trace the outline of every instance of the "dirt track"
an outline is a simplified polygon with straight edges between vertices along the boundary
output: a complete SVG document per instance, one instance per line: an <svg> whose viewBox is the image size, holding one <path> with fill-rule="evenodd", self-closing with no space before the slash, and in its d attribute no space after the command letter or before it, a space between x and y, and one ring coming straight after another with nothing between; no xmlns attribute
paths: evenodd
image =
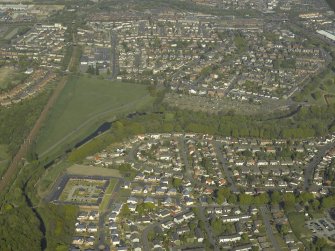
<svg viewBox="0 0 335 251"><path fill-rule="evenodd" d="M19 149L5 173L2 177L0 181L0 192L3 192L6 187L10 183L21 166L22 159L27 155L29 148L36 138L38 133L46 118L49 110L54 104L58 98L66 83L68 77L63 77L58 84L53 92L51 96L34 125L29 134L22 144Z"/></svg>

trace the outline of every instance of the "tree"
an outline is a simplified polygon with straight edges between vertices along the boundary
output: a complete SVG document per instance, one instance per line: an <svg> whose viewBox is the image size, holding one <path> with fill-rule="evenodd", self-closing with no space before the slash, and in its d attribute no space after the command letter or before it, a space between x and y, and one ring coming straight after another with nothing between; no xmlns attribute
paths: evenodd
<svg viewBox="0 0 335 251"><path fill-rule="evenodd" d="M86 72L90 74L94 74L95 72L94 67L91 65L89 65L87 71Z"/></svg>
<svg viewBox="0 0 335 251"><path fill-rule="evenodd" d="M305 204L306 203L314 199L314 195L311 193L305 192L303 192L299 194L298 199L301 202Z"/></svg>
<svg viewBox="0 0 335 251"><path fill-rule="evenodd" d="M211 226L215 234L218 235L222 234L223 228L222 230L222 225L223 225L221 220L217 218L215 218L211 220Z"/></svg>
<svg viewBox="0 0 335 251"><path fill-rule="evenodd" d="M249 237L247 233L243 233L241 237L243 241L248 241L249 239Z"/></svg>
<svg viewBox="0 0 335 251"><path fill-rule="evenodd" d="M251 205L253 201L253 197L251 195L245 194L240 194L239 197L239 202L243 205Z"/></svg>
<svg viewBox="0 0 335 251"><path fill-rule="evenodd" d="M147 235L147 237L148 241L152 242L154 240L155 236L155 232L152 230L150 230Z"/></svg>
<svg viewBox="0 0 335 251"><path fill-rule="evenodd" d="M322 208L326 209L327 208L335 207L335 197L333 194L332 196L326 197L322 199L322 203L321 204Z"/></svg>
<svg viewBox="0 0 335 251"><path fill-rule="evenodd" d="M314 210L318 210L320 206L320 203L318 199L313 199L311 203L311 205L313 209Z"/></svg>
<svg viewBox="0 0 335 251"><path fill-rule="evenodd" d="M324 249L327 245L327 240L324 238L316 237L316 238L313 244L315 245L316 250L323 250L323 247Z"/></svg>
<svg viewBox="0 0 335 251"><path fill-rule="evenodd" d="M285 193L283 197L284 204L286 209L290 209L290 208L294 207L295 203L295 197L293 193Z"/></svg>
<svg viewBox="0 0 335 251"><path fill-rule="evenodd" d="M237 196L235 194L231 194L231 196L230 194L227 200L228 203L232 204L236 204L237 202Z"/></svg>
<svg viewBox="0 0 335 251"><path fill-rule="evenodd" d="M124 203L120 212L120 216L123 218L126 218L130 216L131 212L129 208L127 203L125 203L125 205Z"/></svg>
<svg viewBox="0 0 335 251"><path fill-rule="evenodd" d="M276 191L275 191L271 193L271 204L274 205L279 204L281 200L281 196L280 192Z"/></svg>
<svg viewBox="0 0 335 251"><path fill-rule="evenodd" d="M285 235L289 233L290 229L291 228L287 225L289 224L281 224L278 229L281 235Z"/></svg>
<svg viewBox="0 0 335 251"><path fill-rule="evenodd" d="M269 195L267 193L264 193L260 194L256 196L255 197L254 203L257 205L263 205L269 203Z"/></svg>
<svg viewBox="0 0 335 251"><path fill-rule="evenodd" d="M176 189L180 189L179 188L182 184L182 180L178 178L173 178L172 183L172 184Z"/></svg>

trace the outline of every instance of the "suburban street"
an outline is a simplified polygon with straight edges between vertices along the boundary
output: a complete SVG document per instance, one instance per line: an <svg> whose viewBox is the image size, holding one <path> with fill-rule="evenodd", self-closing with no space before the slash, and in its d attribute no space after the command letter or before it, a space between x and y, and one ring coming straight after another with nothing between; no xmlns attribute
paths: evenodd
<svg viewBox="0 0 335 251"><path fill-rule="evenodd" d="M106 210L100 214L99 219L99 236L98 247L103 246L104 246L108 247L109 245L107 242L105 225L106 221L106 219L114 202L114 200L120 190L122 185L124 182L124 180L119 178L113 177L119 180L118 181L115 186L112 192L112 195L107 207L107 210Z"/></svg>
<svg viewBox="0 0 335 251"><path fill-rule="evenodd" d="M313 158L310 163L306 166L305 171L304 184L304 188L307 192L308 191L312 181L315 169L322 160L324 156L328 153L329 150L335 147L335 142L331 142L322 147Z"/></svg>
<svg viewBox="0 0 335 251"><path fill-rule="evenodd" d="M181 157L183 162L185 166L185 174L186 178L192 182L192 184L196 184L197 183L194 179L192 173L192 172L188 159L187 150L185 144L185 139L186 138L182 137L181 138L179 141L181 152Z"/></svg>
<svg viewBox="0 0 335 251"><path fill-rule="evenodd" d="M209 223L205 216L204 207L199 207L199 211L200 219L204 222L205 228L209 241L212 245L213 246L215 251L219 250L218 246L217 246L214 237L213 239L213 235L211 227L209 224Z"/></svg>
<svg viewBox="0 0 335 251"><path fill-rule="evenodd" d="M208 221L205 216L205 214L204 210L208 207L198 206L192 206L188 208L185 208L183 212L179 214L181 214L186 213L184 212L188 210L191 208L198 208L199 210L200 216L199 214L201 221L205 222L204 223L206 232L210 242L213 246L215 251L219 250L217 246L213 237L213 234L209 225ZM173 221L174 217L169 216L165 218L158 222L151 224L145 228L142 232L141 237L143 244L143 250L150 250L150 248L148 240L148 233L156 227L160 227L161 224L169 221ZM214 207L212 204L210 207Z"/></svg>
<svg viewBox="0 0 335 251"><path fill-rule="evenodd" d="M281 249L273 233L272 227L270 223L269 212L267 206L261 206L260 209L261 214L263 218L266 231L267 235L269 238L271 242L273 247L276 251L280 251Z"/></svg>

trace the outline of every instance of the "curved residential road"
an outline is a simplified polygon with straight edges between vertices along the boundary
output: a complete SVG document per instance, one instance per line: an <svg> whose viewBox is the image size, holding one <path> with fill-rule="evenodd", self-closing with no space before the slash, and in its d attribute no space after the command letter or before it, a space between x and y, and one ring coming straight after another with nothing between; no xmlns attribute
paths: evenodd
<svg viewBox="0 0 335 251"><path fill-rule="evenodd" d="M148 97L150 95L148 94L138 99L126 104L116 107L115 107L99 113L87 120L74 130L66 135L61 139L39 155L41 157L45 156L48 153L54 149L65 141L70 137L77 133L80 130L91 123L95 120L101 116L105 115L112 112L116 112L125 108L130 107L135 104L135 103Z"/></svg>
<svg viewBox="0 0 335 251"><path fill-rule="evenodd" d="M306 166L305 171L304 184L304 188L307 192L308 191L313 179L313 176L316 168L320 163L325 155L329 152L329 150L335 147L335 141L327 144L322 147L313 158L310 163Z"/></svg>
<svg viewBox="0 0 335 251"><path fill-rule="evenodd" d="M0 184L0 192L3 192L7 185L9 185L14 177L17 173L22 165L22 160L27 154L32 144L36 138L38 133L44 122L47 117L48 113L50 109L55 103L64 87L67 81L67 77L65 75L59 82L41 113L39 117L35 123L29 134L20 147L3 176L1 177Z"/></svg>
<svg viewBox="0 0 335 251"><path fill-rule="evenodd" d="M222 165L224 172L225 177L226 175L227 180L229 183L231 190L235 193L239 193L239 191L235 183L232 172L229 170L227 161L225 157L223 156L222 151L222 147L219 141L213 141L217 157L221 163L221 167Z"/></svg>
<svg viewBox="0 0 335 251"><path fill-rule="evenodd" d="M266 231L267 235L269 238L275 251L281 251L281 249L273 233L272 227L270 223L269 212L268 208L265 206L261 206L263 207L260 207L261 214L263 218Z"/></svg>
<svg viewBox="0 0 335 251"><path fill-rule="evenodd" d="M116 197L119 192L124 181L122 178L116 177L109 177L112 178L118 179L118 180L113 189L111 193L111 196L107 207L103 213L102 211L99 217L99 232L98 237L99 235L98 242L98 247L101 246L108 246L107 243L106 232L105 225L106 219L111 210L114 203Z"/></svg>
<svg viewBox="0 0 335 251"><path fill-rule="evenodd" d="M218 246L216 244L213 233L212 234L212 229L210 225L209 224L208 219L206 219L204 209L204 207L200 207L199 209L199 213L200 219L204 222L205 230L207 234L207 237L209 241L213 247L214 251L218 251L220 250Z"/></svg>

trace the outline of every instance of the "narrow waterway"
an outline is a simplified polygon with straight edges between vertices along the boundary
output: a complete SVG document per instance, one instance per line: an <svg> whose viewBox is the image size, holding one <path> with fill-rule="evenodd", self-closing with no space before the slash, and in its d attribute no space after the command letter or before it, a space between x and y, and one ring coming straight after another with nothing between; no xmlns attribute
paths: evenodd
<svg viewBox="0 0 335 251"><path fill-rule="evenodd" d="M43 236L42 237L40 245L42 251L46 250L47 246L46 233L46 228L43 220L41 216L36 209L37 208L34 208L33 204L26 192L26 187L29 180L24 184L23 190L23 194L25 198L27 204L31 209L38 220L39 222L39 228L42 233Z"/></svg>

